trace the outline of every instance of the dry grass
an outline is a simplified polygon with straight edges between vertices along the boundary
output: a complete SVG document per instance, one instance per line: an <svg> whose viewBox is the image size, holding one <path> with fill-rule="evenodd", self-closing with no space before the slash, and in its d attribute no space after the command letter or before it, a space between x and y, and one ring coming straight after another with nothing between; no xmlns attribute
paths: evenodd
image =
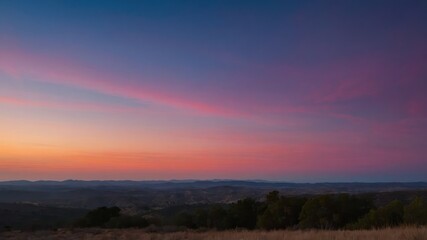
<svg viewBox="0 0 427 240"><path fill-rule="evenodd" d="M410 227L404 227L400 228L375 230L341 231L319 231L315 230L305 231L228 231L221 232L217 231L199 232L192 232L188 231L184 232L166 233L148 233L138 229L116 230L84 229L49 231L25 232L12 232L0 233L0 239L5 240L11 239L24 240L51 240L55 239L68 240L123 240L127 239L134 240L215 240L286 240L309 240L313 239L320 240L411 240L427 240L427 227L420 228Z"/></svg>

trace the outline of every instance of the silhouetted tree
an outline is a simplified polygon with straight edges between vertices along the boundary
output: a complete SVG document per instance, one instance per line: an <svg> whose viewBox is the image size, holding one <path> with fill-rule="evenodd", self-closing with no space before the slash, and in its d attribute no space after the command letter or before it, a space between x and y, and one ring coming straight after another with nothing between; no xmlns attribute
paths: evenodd
<svg viewBox="0 0 427 240"><path fill-rule="evenodd" d="M115 217L119 217L121 209L117 207L101 207L87 213L85 217L84 218L77 221L76 225L80 227L104 227L104 226L110 219Z"/></svg>
<svg viewBox="0 0 427 240"><path fill-rule="evenodd" d="M269 192L266 196L266 203L268 204L272 204L276 203L280 200L280 196L278 191L271 191L273 192Z"/></svg>
<svg viewBox="0 0 427 240"><path fill-rule="evenodd" d="M245 198L247 199L240 200L236 203L231 204L229 211L229 216L231 219L231 223L232 221L231 227L245 228L250 229L254 229L256 225L257 219L257 205L256 201L250 198Z"/></svg>
<svg viewBox="0 0 427 240"><path fill-rule="evenodd" d="M406 224L419 225L426 225L427 223L427 205L426 201L419 197L416 197L411 203L404 208L404 221Z"/></svg>
<svg viewBox="0 0 427 240"><path fill-rule="evenodd" d="M216 204L213 204L208 211L208 215L207 226L210 228L214 228L220 230L228 229L233 227L228 215L227 211L220 205Z"/></svg>
<svg viewBox="0 0 427 240"><path fill-rule="evenodd" d="M363 198L346 194L340 194L338 195L326 195L318 196L308 200L304 205L301 211L299 219L300 221L299 226L302 228L310 228L333 229L341 228L355 221L359 218L367 213L372 206L372 202L368 199Z"/></svg>
<svg viewBox="0 0 427 240"><path fill-rule="evenodd" d="M403 205L399 200L395 200L382 207L374 210L374 209L370 210L368 214L359 219L356 223L351 225L351 228L360 228L365 229L385 227L391 227L399 225L403 222Z"/></svg>
<svg viewBox="0 0 427 240"><path fill-rule="evenodd" d="M284 215L283 224L285 228L290 227L296 226L299 222L299 216L303 206L307 200L306 198L302 197L282 197L281 200L283 203L284 207L283 212L284 210Z"/></svg>
<svg viewBox="0 0 427 240"><path fill-rule="evenodd" d="M274 191L266 194L266 201L257 220L257 227L269 230L274 229L285 228L285 204L284 199L280 197L278 191Z"/></svg>
<svg viewBox="0 0 427 240"><path fill-rule="evenodd" d="M300 214L300 222L299 224L301 228L317 228L328 229L333 228L333 222L334 208L335 206L333 201L332 196L326 195L319 196L308 200L304 205Z"/></svg>

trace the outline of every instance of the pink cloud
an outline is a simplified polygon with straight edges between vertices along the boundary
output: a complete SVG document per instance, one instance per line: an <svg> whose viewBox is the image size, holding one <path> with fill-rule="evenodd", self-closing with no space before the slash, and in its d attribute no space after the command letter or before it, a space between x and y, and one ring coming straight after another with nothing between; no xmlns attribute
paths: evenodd
<svg viewBox="0 0 427 240"><path fill-rule="evenodd" d="M265 123L282 123L287 122L296 123L288 116L321 116L340 119L354 123L363 123L367 121L362 117L352 113L350 109L341 109L334 104L341 102L347 102L368 97L373 101L378 98L387 101L387 96L383 96L390 77L394 73L387 70L394 65L384 58L363 56L355 59L346 59L337 63L325 63L314 66L303 67L279 64L275 66L253 65L267 79L260 82L251 83L251 77L246 72L233 74L228 77L242 87L236 90L234 85L225 89L213 88L207 92L207 97L187 91L173 91L173 86L165 86L163 81L144 80L144 76L137 76L138 81L93 69L82 63L65 59L28 52L15 47L7 50L0 48L0 70L16 78L20 78L30 76L36 80L77 87L112 95L135 99L145 102L150 102L198 114L234 118L243 118ZM407 72L413 76L421 76L423 71L419 65L411 65L407 64L400 72ZM406 112L413 115L422 114L422 103L409 103ZM260 90L245 87L246 82L259 86ZM293 86L288 90L287 85ZM266 92L271 92L271 97ZM264 94L255 95L260 92Z"/></svg>
<svg viewBox="0 0 427 240"><path fill-rule="evenodd" d="M417 117L427 117L427 96L425 96L418 98L414 98L409 101L408 102L406 108L407 106L407 112L410 116Z"/></svg>
<svg viewBox="0 0 427 240"><path fill-rule="evenodd" d="M267 119L259 115L269 114L269 118L276 118L272 115L301 114L317 115L325 113L331 117L341 118L341 114L335 114L329 106L322 106L310 104L271 103L265 102L261 99L242 96L237 97L226 94L207 101L196 100L190 93L169 92L160 86L155 87L149 84L144 84L144 81L130 81L124 76L118 76L93 69L89 66L65 59L41 54L35 54L15 47L8 49L0 49L0 70L16 78L31 77L35 80L77 87L112 95L135 99L145 102L150 102L166 106L189 111L197 114L236 118L244 118L266 123L283 122L282 120ZM312 93L313 97L324 103L347 97L352 98L364 93L365 88L355 89L351 84L344 82L337 91L326 93L324 89L317 95ZM291 74L290 78L303 79L310 79L316 77L301 69L289 68ZM241 78L240 82L248 76L243 75L234 77ZM259 65L258 69L266 71L265 67ZM136 85L131 82L138 82L143 84ZM143 80L144 76L139 76L140 80Z"/></svg>
<svg viewBox="0 0 427 240"><path fill-rule="evenodd" d="M167 92L155 91L152 87L146 86L139 86L129 83L123 76L115 76L109 73L102 73L91 68L68 60L55 58L50 58L43 55L30 53L25 51L16 49L10 50L0 49L0 70L13 77L20 78L29 76L39 81L41 81L78 87L111 95L135 99L146 102L151 102L175 108L187 110L200 114L227 117L236 117L242 114L227 108L191 99L187 96L185 97Z"/></svg>

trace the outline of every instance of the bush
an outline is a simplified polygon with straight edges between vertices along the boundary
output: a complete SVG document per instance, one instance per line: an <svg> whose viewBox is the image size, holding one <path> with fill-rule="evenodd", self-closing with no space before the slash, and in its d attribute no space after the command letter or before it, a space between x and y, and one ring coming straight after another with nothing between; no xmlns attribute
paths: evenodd
<svg viewBox="0 0 427 240"><path fill-rule="evenodd" d="M427 224L427 204L422 198L418 197L416 197L411 203L404 208L404 223L412 225L423 225Z"/></svg>
<svg viewBox="0 0 427 240"><path fill-rule="evenodd" d="M250 198L245 198L247 199L240 200L236 203L231 204L229 211L229 222L232 223L228 226L231 228L239 228L254 229L256 225L258 212L258 208L257 207L258 205L256 201Z"/></svg>
<svg viewBox="0 0 427 240"><path fill-rule="evenodd" d="M121 216L120 215L120 208L116 207L110 207L112 208L105 207L101 207L87 213L85 217L77 221L76 226L81 227L104 227L104 225L112 218Z"/></svg>
<svg viewBox="0 0 427 240"><path fill-rule="evenodd" d="M368 212L372 206L372 201L358 196L351 196L347 194L341 194L339 195L324 195L315 197L307 201L302 208L299 219L300 221L299 226L302 228L339 229L355 221Z"/></svg>
<svg viewBox="0 0 427 240"><path fill-rule="evenodd" d="M394 200L385 206L377 209L370 210L370 212L363 217L358 220L355 224L350 225L350 228L359 229L366 229L386 227L391 227L399 225L403 222L403 205L399 200Z"/></svg>
<svg viewBox="0 0 427 240"><path fill-rule="evenodd" d="M297 197L279 197L278 193L279 192L276 191L269 193L266 197L267 200L263 210L258 217L257 223L257 227L260 228L269 230L276 229L282 229L293 226L298 224L298 218L306 199Z"/></svg>

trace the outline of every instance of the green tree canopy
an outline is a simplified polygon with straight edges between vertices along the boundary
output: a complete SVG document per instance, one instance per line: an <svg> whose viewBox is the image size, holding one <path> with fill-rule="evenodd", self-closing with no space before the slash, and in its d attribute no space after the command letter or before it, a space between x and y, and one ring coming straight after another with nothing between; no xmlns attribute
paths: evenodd
<svg viewBox="0 0 427 240"><path fill-rule="evenodd" d="M427 224L427 205L426 201L419 197L416 197L411 203L404 208L404 222L408 224L417 225L423 225Z"/></svg>

